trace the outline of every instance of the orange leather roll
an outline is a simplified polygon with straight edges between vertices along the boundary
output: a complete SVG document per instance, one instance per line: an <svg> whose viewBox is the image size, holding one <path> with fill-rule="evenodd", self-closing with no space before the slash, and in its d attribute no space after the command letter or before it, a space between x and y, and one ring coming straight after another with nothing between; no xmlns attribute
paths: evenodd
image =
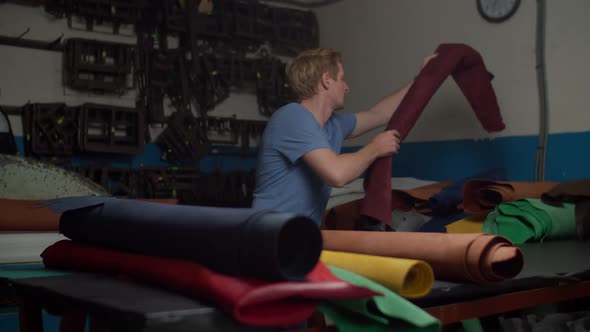
<svg viewBox="0 0 590 332"><path fill-rule="evenodd" d="M17 230L36 231L53 231L59 229L59 221L61 214L52 212L46 207L35 207L42 201L36 200L26 200L0 199L0 231L13 231Z"/></svg>
<svg viewBox="0 0 590 332"><path fill-rule="evenodd" d="M0 199L0 231L55 231L59 230L59 221L62 213L55 213L51 211L46 207L42 206L38 206L43 200L28 200L6 199ZM178 200L174 199L137 199L143 201L167 204L177 204Z"/></svg>

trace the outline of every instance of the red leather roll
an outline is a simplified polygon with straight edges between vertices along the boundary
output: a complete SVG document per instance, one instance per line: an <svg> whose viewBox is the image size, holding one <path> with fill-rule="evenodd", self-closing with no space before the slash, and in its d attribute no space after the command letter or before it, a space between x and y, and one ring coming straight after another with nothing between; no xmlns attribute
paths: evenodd
<svg viewBox="0 0 590 332"><path fill-rule="evenodd" d="M42 255L45 266L49 268L64 269L114 274L123 278L155 285L180 292L186 295L212 301L229 314L242 323L257 326L292 326L310 318L322 299L345 299L369 297L380 294L366 288L352 285L336 277L320 262L308 276L308 282L271 282L254 279L233 277L214 272L196 263L182 260L135 254L110 250L67 240L62 240L46 248Z"/></svg>

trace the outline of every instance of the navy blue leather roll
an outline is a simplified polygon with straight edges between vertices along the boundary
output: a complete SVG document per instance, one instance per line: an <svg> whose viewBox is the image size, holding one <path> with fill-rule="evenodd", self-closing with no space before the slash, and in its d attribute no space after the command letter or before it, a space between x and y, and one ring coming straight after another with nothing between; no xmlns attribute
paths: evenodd
<svg viewBox="0 0 590 332"><path fill-rule="evenodd" d="M468 180L475 179L506 180L506 170L503 168L497 168L493 169L490 169L472 176L461 179L446 187L429 199L429 204L432 210L432 214L436 216L448 216L456 213L458 204L463 201L463 186Z"/></svg>
<svg viewBox="0 0 590 332"><path fill-rule="evenodd" d="M67 237L76 241L112 249L149 255L191 260L221 273L270 280L302 280L314 267L318 261L322 246L322 240L319 228L310 218L289 214L246 208L227 208L173 205L103 197L73 197L47 201L43 204L57 212L63 212L60 221L60 231Z"/></svg>

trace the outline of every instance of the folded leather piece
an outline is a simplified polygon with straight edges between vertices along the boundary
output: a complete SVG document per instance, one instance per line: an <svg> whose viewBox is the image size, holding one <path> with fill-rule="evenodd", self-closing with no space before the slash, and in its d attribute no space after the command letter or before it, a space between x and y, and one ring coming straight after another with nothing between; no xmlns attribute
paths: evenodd
<svg viewBox="0 0 590 332"><path fill-rule="evenodd" d="M40 201L33 200L0 199L0 224L0 231L14 231L18 230L25 231L57 231L59 228L59 219L61 214L52 211L45 207L36 208Z"/></svg>
<svg viewBox="0 0 590 332"><path fill-rule="evenodd" d="M523 255L519 248L512 245L509 240L503 237L481 234L455 234L433 233L337 231L326 230L321 232L324 242L324 250L338 251L381 256L423 260L431 266L437 280L460 281L469 281L477 283L493 282L515 277L521 271L523 264Z"/></svg>
<svg viewBox="0 0 590 332"><path fill-rule="evenodd" d="M554 187L558 183L550 182L516 182L500 181L478 180L470 180L464 185L463 202L463 207L465 211L472 213L479 213L493 210L498 205L503 202L512 201L527 198L540 198L543 193Z"/></svg>
<svg viewBox="0 0 590 332"><path fill-rule="evenodd" d="M468 180L475 179L500 180L507 180L506 175L506 170L502 168L495 168L497 169L492 169L481 172L472 176L453 181L453 183L446 187L436 194L429 198L428 203L434 215L441 216L446 216L454 214L458 211L458 207L463 200L463 187Z"/></svg>
<svg viewBox="0 0 590 332"><path fill-rule="evenodd" d="M391 190L391 198L393 209L398 209L404 211L414 211L419 213L428 214L433 212L429 202L432 197L439 193L445 188L453 184L453 181L443 181L411 189L401 190Z"/></svg>
<svg viewBox="0 0 590 332"><path fill-rule="evenodd" d="M425 232L446 233L446 229L445 226L456 221L461 219L467 216L468 214L461 210L456 210L453 214L445 216L436 216L422 226L419 230L421 232Z"/></svg>
<svg viewBox="0 0 590 332"><path fill-rule="evenodd" d="M118 250L151 255L192 260L220 273L272 280L301 280L316 266L321 250L321 236L318 226L309 218L290 214L244 208L225 208L160 204L112 198L91 197L83 198L74 197L47 201L49 208L64 211L60 221L60 230L66 237L80 242Z"/></svg>
<svg viewBox="0 0 590 332"><path fill-rule="evenodd" d="M373 332L400 331L411 331L436 332L442 329L440 321L409 301L379 284L352 272L331 266L330 270L338 277L355 285L369 288L384 295L352 300L329 300L321 303L320 310L334 321L339 332L356 332L360 331Z"/></svg>
<svg viewBox="0 0 590 332"><path fill-rule="evenodd" d="M558 206L563 202L575 203L576 227L579 240L585 240L590 238L590 179L580 179L560 183L550 190L542 194L541 199L547 204Z"/></svg>
<svg viewBox="0 0 590 332"><path fill-rule="evenodd" d="M369 289L352 285L334 276L322 263L318 263L307 277L307 281L271 282L249 278L240 278L216 273L199 264L189 261L121 252L66 240L62 240L47 248L42 254L44 265L52 269L68 269L80 271L114 274L123 278L155 285L182 293L199 299L212 301L220 308L242 323L257 326L291 326L306 320L317 308L320 301L330 298L345 299L368 297L380 294Z"/></svg>
<svg viewBox="0 0 590 332"><path fill-rule="evenodd" d="M367 255L324 250L320 256L320 260L327 265L344 269L355 273L365 277L407 298L417 298L427 295L432 288L434 281L434 275L432 269L427 263L417 260Z"/></svg>
<svg viewBox="0 0 590 332"><path fill-rule="evenodd" d="M555 207L544 203L539 199L522 199L514 201L501 203L495 210L489 213L482 226L482 231L489 234L501 235L507 238L516 244L521 244L527 242L538 242L547 239L570 239L576 237L576 226L574 210L574 204L570 203L563 203L563 207Z"/></svg>
<svg viewBox="0 0 590 332"><path fill-rule="evenodd" d="M356 199L358 200L351 201L332 208L327 213L324 218L324 229L335 230L354 230L358 219L360 211L360 205L361 199Z"/></svg>
<svg viewBox="0 0 590 332"><path fill-rule="evenodd" d="M431 98L448 76L451 75L467 99L484 129L491 132L500 131L505 128L494 91L491 82L493 75L487 71L482 58L478 52L465 44L440 44L436 50L437 56L430 61L421 71L406 94L389 121L386 130L396 129L400 134L400 140L403 141L411 130L427 104ZM369 168L365 180L365 187L366 195L361 204L361 215L389 224L392 210L390 183L392 175L392 156L377 159Z"/></svg>
<svg viewBox="0 0 590 332"><path fill-rule="evenodd" d="M447 233L482 233L482 229L483 223L488 214L486 213L481 213L477 214L473 214L466 217L462 219L449 224L445 226Z"/></svg>

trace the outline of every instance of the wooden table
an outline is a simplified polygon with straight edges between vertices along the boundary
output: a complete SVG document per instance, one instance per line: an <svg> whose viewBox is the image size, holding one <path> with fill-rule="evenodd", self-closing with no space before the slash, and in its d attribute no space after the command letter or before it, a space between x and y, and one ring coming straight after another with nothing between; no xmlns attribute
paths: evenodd
<svg viewBox="0 0 590 332"><path fill-rule="evenodd" d="M87 317L92 332L115 331L145 331L149 332L164 331L277 331L281 329L261 329L241 325L219 310L210 305L185 296L159 289L94 274L73 274L53 277L16 279L12 278L1 279L5 286L9 285L19 306L21 332L34 332L43 331L41 309L63 316L60 332L83 331ZM492 285L477 285L437 282L433 290L428 296L412 301L446 324L548 304L590 297L590 260L586 258L586 253L590 252L590 243L576 242L555 242L522 246L525 257L525 267L517 278ZM335 327L319 327L313 331L335 331Z"/></svg>

